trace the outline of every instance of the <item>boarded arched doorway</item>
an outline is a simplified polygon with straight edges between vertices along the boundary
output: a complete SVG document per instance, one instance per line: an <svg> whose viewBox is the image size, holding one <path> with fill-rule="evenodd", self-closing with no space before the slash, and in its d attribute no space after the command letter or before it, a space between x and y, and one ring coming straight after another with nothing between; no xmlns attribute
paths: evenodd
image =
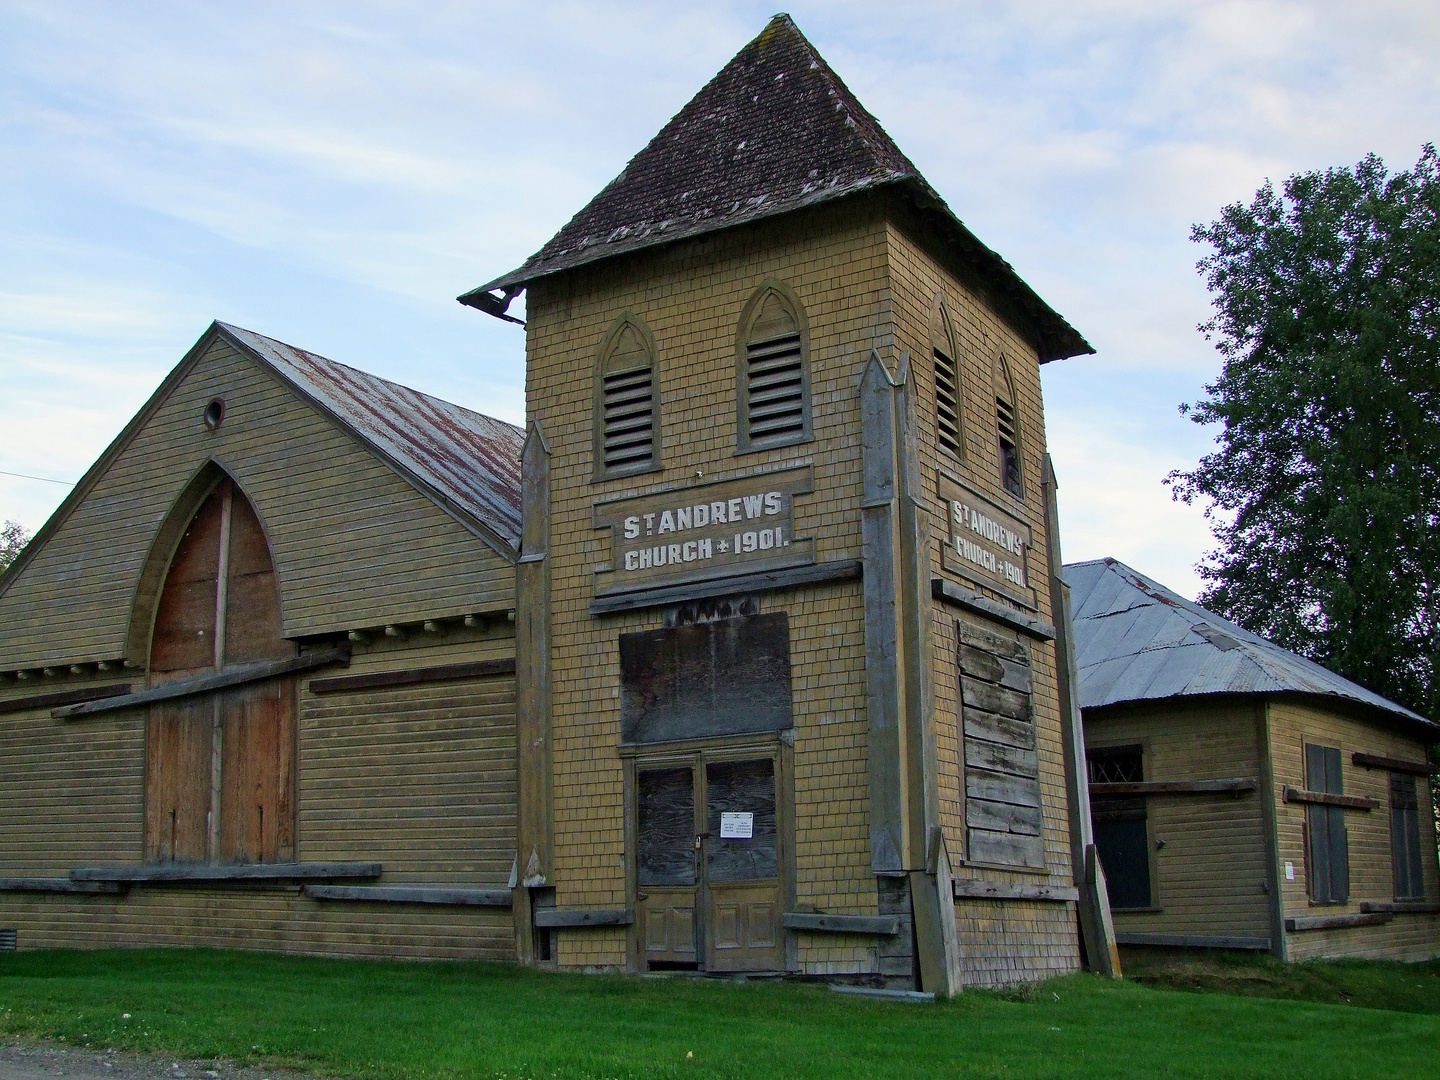
<svg viewBox="0 0 1440 1080"><path fill-rule="evenodd" d="M295 859L296 676L288 675L195 694L152 706L147 725L145 855L147 862L183 861L219 863L289 862ZM250 502L232 479L224 476L196 510L172 557L156 606L147 670L149 685L201 678L296 655L296 645L282 637L278 580L262 527Z"/></svg>

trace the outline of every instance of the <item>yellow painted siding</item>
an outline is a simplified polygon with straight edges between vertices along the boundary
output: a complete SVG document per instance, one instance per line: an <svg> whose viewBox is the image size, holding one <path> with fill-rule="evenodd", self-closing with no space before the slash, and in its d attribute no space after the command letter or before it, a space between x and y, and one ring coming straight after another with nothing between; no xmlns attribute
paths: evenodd
<svg viewBox="0 0 1440 1080"><path fill-rule="evenodd" d="M1153 902L1160 911L1114 914L1116 932L1270 938L1271 929L1261 792L1257 790L1243 794L1155 795L1146 798ZM1160 704L1085 718L1086 748L1142 745L1145 781L1185 781L1260 777L1258 705L1249 699L1233 703Z"/></svg>
<svg viewBox="0 0 1440 1080"><path fill-rule="evenodd" d="M1285 916L1289 918L1358 913L1362 902L1393 900L1393 874L1390 843L1389 772L1354 766L1351 755L1358 752L1418 762L1426 760L1422 744L1399 732L1308 703L1274 701L1267 708L1277 801L1277 827L1280 866L1289 861L1296 869L1293 883L1281 873ZM1370 811L1345 810L1350 862L1350 901L1345 905L1311 906L1306 894L1304 835L1305 806L1283 803L1283 786L1305 788L1304 744L1308 742L1341 749L1344 793L1376 799L1380 806ZM1288 933L1288 954L1291 959L1344 955L1405 959L1440 957L1440 915L1400 914L1384 925ZM1440 879L1437 875L1437 855L1424 778L1419 781L1422 862L1427 901L1440 901Z"/></svg>
<svg viewBox="0 0 1440 1080"><path fill-rule="evenodd" d="M260 365L218 340L198 359L0 599L0 669L114 659L123 655L132 601L151 543L179 494L212 456L239 481L263 522L280 577L285 635L299 637L385 622L433 618L513 602L513 567ZM228 403L224 425L212 432L201 421L207 402L218 395Z"/></svg>

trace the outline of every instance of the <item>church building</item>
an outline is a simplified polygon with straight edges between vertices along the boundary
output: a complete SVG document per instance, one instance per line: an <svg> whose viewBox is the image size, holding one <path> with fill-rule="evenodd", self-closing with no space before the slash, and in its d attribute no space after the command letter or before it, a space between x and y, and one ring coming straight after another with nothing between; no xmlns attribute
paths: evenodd
<svg viewBox="0 0 1440 1080"><path fill-rule="evenodd" d="M216 324L0 582L0 920L24 945L232 944L347 955L485 956L574 970L792 973L940 993L1114 965L1102 879L1092 842L1039 365L1092 351L1084 339L965 227L786 16L777 16L583 209L531 259L459 299L498 318L524 293L527 429L523 431L245 331Z"/></svg>

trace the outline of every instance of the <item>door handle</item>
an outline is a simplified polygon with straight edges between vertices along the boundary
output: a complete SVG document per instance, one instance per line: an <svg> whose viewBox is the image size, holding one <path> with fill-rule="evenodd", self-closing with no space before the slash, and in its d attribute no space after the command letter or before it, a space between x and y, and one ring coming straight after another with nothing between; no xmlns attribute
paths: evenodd
<svg viewBox="0 0 1440 1080"><path fill-rule="evenodd" d="M640 892L636 892L636 898L637 902L643 902L649 898L648 893Z"/></svg>

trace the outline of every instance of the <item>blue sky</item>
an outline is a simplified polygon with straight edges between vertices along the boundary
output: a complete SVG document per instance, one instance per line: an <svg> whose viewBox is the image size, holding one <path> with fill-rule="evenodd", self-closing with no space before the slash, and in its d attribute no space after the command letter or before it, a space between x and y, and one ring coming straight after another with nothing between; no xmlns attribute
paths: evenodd
<svg viewBox="0 0 1440 1080"><path fill-rule="evenodd" d="M772 4L256 2L212 4L0 0L0 472L76 480L215 317L517 422L522 419L523 332L455 304L454 296L520 263L591 197L774 14ZM788 7L798 24L966 223L1093 343L1099 354L1048 365L1044 381L1067 560L1114 555L1190 596L1210 535L1199 509L1174 505L1160 479L1204 454L1212 437L1176 413L1218 371L1215 352L1194 329L1208 314L1188 229L1272 179L1380 153L1393 168L1408 168L1440 130L1440 5L1425 3L1165 2L893 3L806 2ZM0 474L0 515L36 529L66 494L63 486Z"/></svg>

